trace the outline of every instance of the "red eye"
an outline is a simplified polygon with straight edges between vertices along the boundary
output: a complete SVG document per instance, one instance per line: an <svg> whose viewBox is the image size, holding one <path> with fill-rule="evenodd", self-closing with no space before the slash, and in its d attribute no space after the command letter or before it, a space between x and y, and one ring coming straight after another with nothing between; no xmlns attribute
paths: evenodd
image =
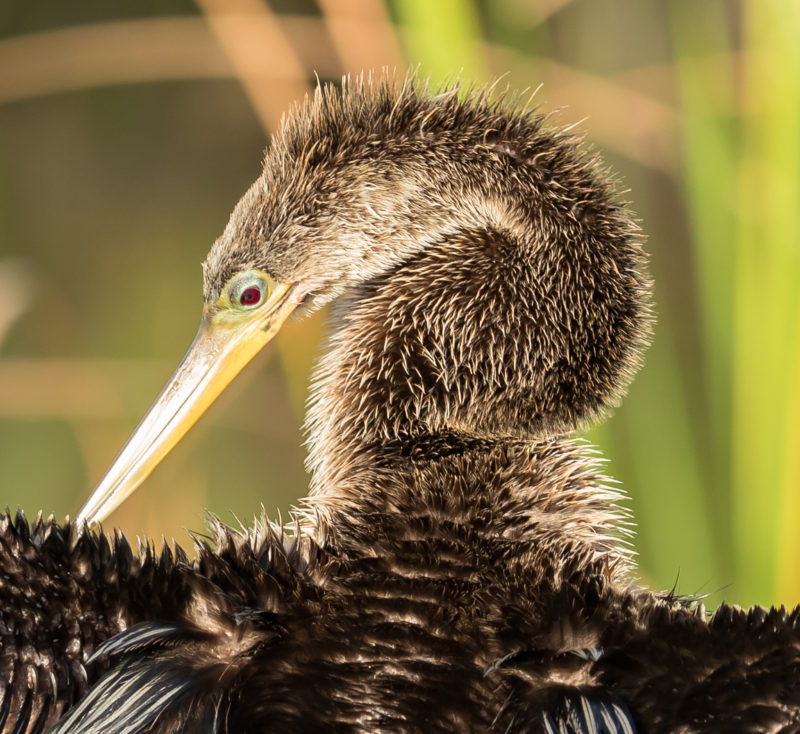
<svg viewBox="0 0 800 734"><path fill-rule="evenodd" d="M262 298L262 290L257 286L249 286L243 290L239 297L239 303L243 306L253 306L258 304Z"/></svg>

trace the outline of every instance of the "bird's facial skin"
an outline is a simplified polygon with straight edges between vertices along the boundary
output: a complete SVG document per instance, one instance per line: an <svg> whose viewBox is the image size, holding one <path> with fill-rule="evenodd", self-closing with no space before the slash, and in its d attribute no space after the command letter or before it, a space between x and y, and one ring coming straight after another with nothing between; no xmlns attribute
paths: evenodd
<svg viewBox="0 0 800 734"><path fill-rule="evenodd" d="M229 279L215 302L206 304L200 328L192 344L174 373L77 516L78 526L101 522L128 496L137 488L240 371L277 332L305 295L302 287L276 281L263 271L253 269L238 273Z"/></svg>

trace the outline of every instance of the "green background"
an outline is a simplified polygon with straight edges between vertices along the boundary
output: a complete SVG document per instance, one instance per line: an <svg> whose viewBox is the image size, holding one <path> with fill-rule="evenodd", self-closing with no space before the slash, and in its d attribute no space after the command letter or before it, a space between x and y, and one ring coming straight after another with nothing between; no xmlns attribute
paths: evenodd
<svg viewBox="0 0 800 734"><path fill-rule="evenodd" d="M609 459L608 472L626 488L638 526L637 545L643 583L740 603L796 603L800 598L800 47L800 4L789 0L678 0L408 0L319 0L315 2L244 0L77 2L31 0L0 4L0 500L27 513L74 513L195 335L201 308L201 263L239 196L257 175L268 132L284 109L316 83L366 68L419 68L422 77L482 84L502 75L501 88L538 90L535 100L557 125L578 125L620 177L620 187L640 218L655 280L658 322L653 347L622 408L589 434ZM262 503L273 518L287 513L306 485L300 429L307 378L324 321L323 315L287 326L110 522L129 533L188 541L183 528L203 528L205 509L247 523Z"/></svg>

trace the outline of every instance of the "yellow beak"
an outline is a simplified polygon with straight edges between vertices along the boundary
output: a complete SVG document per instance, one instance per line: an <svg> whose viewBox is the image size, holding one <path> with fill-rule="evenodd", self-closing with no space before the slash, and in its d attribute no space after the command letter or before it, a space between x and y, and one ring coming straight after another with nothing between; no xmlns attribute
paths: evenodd
<svg viewBox="0 0 800 734"><path fill-rule="evenodd" d="M263 304L255 309L239 312L229 309L207 309L195 339L172 376L78 514L76 520L78 527L100 523L140 485L248 362L269 342L303 297L296 287L276 282Z"/></svg>

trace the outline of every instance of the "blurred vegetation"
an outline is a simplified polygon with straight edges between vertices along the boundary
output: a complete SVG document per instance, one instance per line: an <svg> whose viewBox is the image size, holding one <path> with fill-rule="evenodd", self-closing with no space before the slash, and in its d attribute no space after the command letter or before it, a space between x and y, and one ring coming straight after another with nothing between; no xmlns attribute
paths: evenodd
<svg viewBox="0 0 800 734"><path fill-rule="evenodd" d="M645 230L657 289L658 327L644 368L614 418L590 433L610 460L609 471L630 492L644 582L746 604L800 601L800 82L800 4L775 0L441 0L305 0L182 0L61 3L33 1L0 4L0 471L5 505L62 516L75 511L188 346L201 314L200 264L238 197L257 174L267 133L290 103L313 87L315 72L324 82L366 68L420 66L421 75L482 83L501 75L512 90L541 87L536 100L560 124L578 123L620 177ZM202 528L204 506L230 520L232 511L246 523L261 504L284 515L306 488L300 430L306 381L325 316L293 324L251 365L137 494L110 519L129 534L186 538L182 528Z"/></svg>

